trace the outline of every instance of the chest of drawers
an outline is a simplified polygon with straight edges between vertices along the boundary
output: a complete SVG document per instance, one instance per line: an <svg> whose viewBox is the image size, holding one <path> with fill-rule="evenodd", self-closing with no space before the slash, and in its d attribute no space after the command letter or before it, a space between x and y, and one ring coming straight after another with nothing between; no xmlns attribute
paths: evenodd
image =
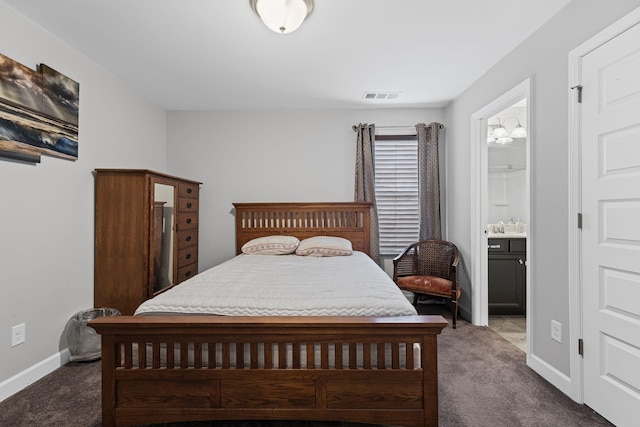
<svg viewBox="0 0 640 427"><path fill-rule="evenodd" d="M95 252L94 307L116 308L124 315L131 315L140 303L198 273L199 182L147 170L131 169L96 169L95 174Z"/></svg>

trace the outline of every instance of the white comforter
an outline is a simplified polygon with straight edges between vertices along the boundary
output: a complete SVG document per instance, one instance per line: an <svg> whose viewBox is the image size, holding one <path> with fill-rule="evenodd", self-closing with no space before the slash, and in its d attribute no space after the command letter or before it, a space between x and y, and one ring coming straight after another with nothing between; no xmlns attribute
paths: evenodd
<svg viewBox="0 0 640 427"><path fill-rule="evenodd" d="M416 315L415 309L383 270L378 267L365 253L355 252L349 256L325 257L309 257L293 255L240 255L200 274L145 302L136 310L135 314L206 314L236 316L388 316Z"/></svg>

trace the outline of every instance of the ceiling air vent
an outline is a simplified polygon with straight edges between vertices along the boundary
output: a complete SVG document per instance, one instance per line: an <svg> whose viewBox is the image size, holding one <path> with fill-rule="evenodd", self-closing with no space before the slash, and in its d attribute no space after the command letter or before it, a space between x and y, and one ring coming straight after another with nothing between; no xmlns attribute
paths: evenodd
<svg viewBox="0 0 640 427"><path fill-rule="evenodd" d="M400 92L365 92L363 96L363 99L368 100L394 100L398 98L400 94Z"/></svg>

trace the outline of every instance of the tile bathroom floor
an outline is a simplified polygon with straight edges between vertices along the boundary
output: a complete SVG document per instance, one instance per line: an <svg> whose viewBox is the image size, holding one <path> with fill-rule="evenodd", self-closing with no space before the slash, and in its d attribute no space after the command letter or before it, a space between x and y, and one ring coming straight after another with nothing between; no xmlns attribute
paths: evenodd
<svg viewBox="0 0 640 427"><path fill-rule="evenodd" d="M526 352L526 317L523 315L489 315L489 328L490 328L523 351Z"/></svg>

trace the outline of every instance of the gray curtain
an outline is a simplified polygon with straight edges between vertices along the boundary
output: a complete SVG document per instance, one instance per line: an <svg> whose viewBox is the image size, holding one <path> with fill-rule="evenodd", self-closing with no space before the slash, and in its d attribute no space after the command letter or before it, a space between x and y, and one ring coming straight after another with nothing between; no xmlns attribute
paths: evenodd
<svg viewBox="0 0 640 427"><path fill-rule="evenodd" d="M434 122L428 125L421 123L416 125L418 141L418 157L420 212L420 240L431 240L429 239L441 240L440 190L439 175L439 165L438 142L439 133L443 126L439 123Z"/></svg>
<svg viewBox="0 0 640 427"><path fill-rule="evenodd" d="M375 190L374 159L375 131L375 125L371 124L360 124L356 127L357 135L357 143L355 173L355 193L354 200L357 202L372 202L370 221L370 235L371 239L370 246L370 256L375 262L379 263L379 233L377 209L376 205Z"/></svg>

